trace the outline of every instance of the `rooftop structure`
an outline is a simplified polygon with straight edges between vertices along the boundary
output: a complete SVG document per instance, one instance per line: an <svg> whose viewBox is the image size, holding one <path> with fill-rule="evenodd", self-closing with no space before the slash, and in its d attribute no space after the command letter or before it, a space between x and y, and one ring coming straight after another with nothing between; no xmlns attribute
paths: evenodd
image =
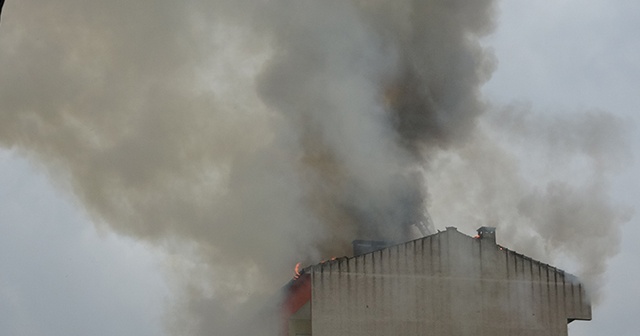
<svg viewBox="0 0 640 336"><path fill-rule="evenodd" d="M286 292L283 307L283 335L296 336L381 335L484 335L499 336L503 335L558 336L568 335L567 324L575 320L591 320L591 308L582 285L576 277L547 264L537 261L496 244L495 228L485 227L479 229L476 237L468 236L451 227L446 230L423 238L350 257L340 258L307 267L285 287ZM370 246L380 246L379 241Z"/></svg>

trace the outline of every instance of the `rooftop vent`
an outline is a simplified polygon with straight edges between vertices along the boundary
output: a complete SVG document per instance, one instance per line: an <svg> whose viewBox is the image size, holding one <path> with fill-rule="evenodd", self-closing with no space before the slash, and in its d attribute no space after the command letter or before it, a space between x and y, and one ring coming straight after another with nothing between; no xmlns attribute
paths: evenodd
<svg viewBox="0 0 640 336"><path fill-rule="evenodd" d="M478 235L478 239L491 241L492 243L496 244L496 228L494 227L490 227L482 226L484 227L480 227L477 231Z"/></svg>

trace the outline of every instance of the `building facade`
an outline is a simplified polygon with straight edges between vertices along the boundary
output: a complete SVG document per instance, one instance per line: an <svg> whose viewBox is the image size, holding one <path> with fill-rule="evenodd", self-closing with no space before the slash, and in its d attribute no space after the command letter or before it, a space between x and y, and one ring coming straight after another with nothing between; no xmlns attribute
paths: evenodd
<svg viewBox="0 0 640 336"><path fill-rule="evenodd" d="M341 258L305 268L300 275L288 285L284 303L283 335L297 336L380 335L450 335L499 336L503 335L544 336L567 336L567 324L574 320L591 320L591 308L582 285L577 278L558 269L497 245L494 228L481 228L474 238L459 232L453 227L447 230L416 240L348 258Z"/></svg>

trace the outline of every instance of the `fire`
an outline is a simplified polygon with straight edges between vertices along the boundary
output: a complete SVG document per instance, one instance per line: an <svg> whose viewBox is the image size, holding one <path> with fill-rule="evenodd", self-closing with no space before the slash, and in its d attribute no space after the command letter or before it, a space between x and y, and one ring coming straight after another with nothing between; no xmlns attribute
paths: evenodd
<svg viewBox="0 0 640 336"><path fill-rule="evenodd" d="M294 270L294 279L298 279L301 275L302 270L301 266L301 262L299 262L295 265ZM324 260L319 263L322 264L323 264L330 261L334 261L338 259L337 257L331 257L330 259Z"/></svg>
<svg viewBox="0 0 640 336"><path fill-rule="evenodd" d="M329 259L327 259L320 262L320 264L323 264L330 261L334 261L337 260L337 257L332 257Z"/></svg>
<svg viewBox="0 0 640 336"><path fill-rule="evenodd" d="M299 261L295 266L294 270L295 276L294 274L294 279L297 279L301 274L300 270L301 268L301 264Z"/></svg>

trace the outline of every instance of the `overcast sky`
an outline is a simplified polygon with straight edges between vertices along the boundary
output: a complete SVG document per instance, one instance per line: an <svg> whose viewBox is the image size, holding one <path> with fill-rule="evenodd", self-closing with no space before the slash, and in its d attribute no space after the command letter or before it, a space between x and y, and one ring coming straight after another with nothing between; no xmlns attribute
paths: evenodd
<svg viewBox="0 0 640 336"><path fill-rule="evenodd" d="M81 206L48 179L41 164L29 160L10 148L0 149L0 335L163 335L162 315L164 307L171 302L169 287L163 272L163 253L145 244L117 236L107 230L97 230ZM546 2L511 0L501 2L497 30L485 43L494 49L498 64L497 70L483 91L492 104L529 103L532 109L552 113L569 113L579 110L600 109L623 117L637 128L640 122L636 109L640 104L640 38L640 3L632 0L587 1L569 0ZM640 265L637 261L640 246L637 242L640 221L636 215L623 228L623 239L619 254L610 260L602 304L594 307L593 322L572 322L570 334L576 336L615 335L635 336L640 328L637 319L640 314ZM640 202L640 166L637 158L616 176L612 197L619 204L637 209ZM629 141L632 153L640 153L640 137L635 129ZM8 1L3 11L3 25L12 17L13 1ZM519 249L503 240L504 245ZM437 223L440 228L448 224Z"/></svg>

